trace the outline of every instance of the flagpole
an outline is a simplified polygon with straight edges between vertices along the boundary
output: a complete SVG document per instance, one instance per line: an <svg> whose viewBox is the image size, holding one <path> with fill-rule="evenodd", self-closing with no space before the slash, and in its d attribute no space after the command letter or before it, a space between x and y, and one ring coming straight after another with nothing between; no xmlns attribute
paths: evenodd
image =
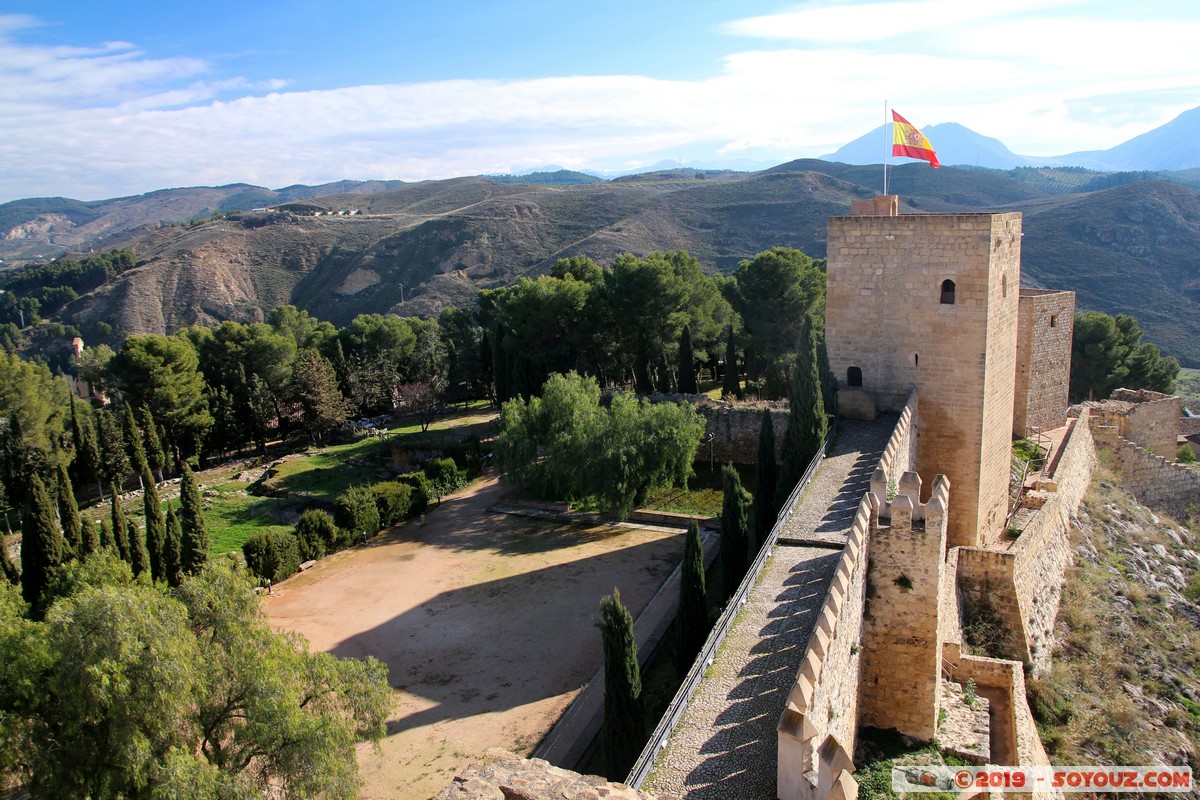
<svg viewBox="0 0 1200 800"><path fill-rule="evenodd" d="M883 194L885 197L888 193L888 165L890 158L890 149L888 146L890 143L888 135L887 120L887 101L885 97L884 106L884 114L885 122L884 126L885 140L885 157L883 169L884 176L883 185Z"/></svg>

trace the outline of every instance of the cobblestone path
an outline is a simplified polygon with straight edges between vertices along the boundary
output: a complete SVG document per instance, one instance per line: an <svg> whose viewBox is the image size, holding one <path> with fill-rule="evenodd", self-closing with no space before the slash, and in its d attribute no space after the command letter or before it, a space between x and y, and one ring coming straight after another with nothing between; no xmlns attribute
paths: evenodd
<svg viewBox="0 0 1200 800"><path fill-rule="evenodd" d="M673 795L691 800L776 800L776 723L833 575L856 508L896 421L894 414L869 423L843 422L834 454L825 460L785 525L780 540L745 605L642 788L650 792Z"/></svg>

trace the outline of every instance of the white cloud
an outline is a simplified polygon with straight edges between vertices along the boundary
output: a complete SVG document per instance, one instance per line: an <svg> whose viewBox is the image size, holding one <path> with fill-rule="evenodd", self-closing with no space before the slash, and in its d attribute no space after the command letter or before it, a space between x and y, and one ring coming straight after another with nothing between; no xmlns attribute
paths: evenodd
<svg viewBox="0 0 1200 800"><path fill-rule="evenodd" d="M727 54L705 80L666 80L636 75L554 77L524 80L450 80L398 85L366 85L319 91L290 91L282 78L258 83L218 73L202 59L158 59L125 42L87 48L26 45L13 38L35 20L0 14L0 115L7 123L0 145L0 199L58 193L89 200L169 186L247 181L272 186L346 178L428 178L517 170L546 164L615 169L687 153L689 159L717 153L780 161L826 153L882 123L885 97L920 127L951 120L1002 140L1017 152L1046 155L1112 146L1200 103L1200 74L1191 56L1200 28L1194 11L1167 25L1161 20L1123 21L1112 14L1080 22L1066 16L1078 3L1037 4L1037 17L1022 16L1034 1L984 5L947 0L908 0L857 5L811 5L787 14L731 22L726 30L769 40L762 48Z"/></svg>

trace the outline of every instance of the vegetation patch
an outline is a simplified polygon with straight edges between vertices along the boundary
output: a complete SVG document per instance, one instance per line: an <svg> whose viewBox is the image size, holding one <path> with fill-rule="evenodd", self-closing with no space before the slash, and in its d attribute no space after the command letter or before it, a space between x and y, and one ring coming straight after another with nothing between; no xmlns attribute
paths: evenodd
<svg viewBox="0 0 1200 800"><path fill-rule="evenodd" d="M936 745L915 743L895 730L864 727L859 730L854 761L858 768L854 775L859 787L859 797L876 799L900 797L893 790L891 772L893 767L912 766L972 766L969 762L949 754L942 753ZM932 792L920 794L921 800L950 800L959 796L958 792Z"/></svg>

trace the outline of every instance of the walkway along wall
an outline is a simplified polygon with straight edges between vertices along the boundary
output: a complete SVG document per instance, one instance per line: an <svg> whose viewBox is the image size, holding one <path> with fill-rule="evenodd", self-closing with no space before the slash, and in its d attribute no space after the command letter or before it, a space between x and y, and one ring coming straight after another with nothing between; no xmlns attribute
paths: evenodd
<svg viewBox="0 0 1200 800"><path fill-rule="evenodd" d="M1061 598L1067 566L1072 562L1068 528L1090 481L1096 458L1086 408L1080 418L1073 421L1051 474L1038 484L1039 489L1026 495L1026 503L1037 508L1024 521L1020 535L1007 550L961 547L952 549L948 557L955 565L958 591L965 625L994 617L1002 626L1001 654L1031 667L1036 675L1049 667L1053 646L1053 630Z"/></svg>
<svg viewBox="0 0 1200 800"><path fill-rule="evenodd" d="M777 726L777 796L783 800L805 800L856 796L857 786L850 774L856 741L862 673L863 620L865 611L868 538L873 511L869 492L861 499L833 581ZM895 474L908 470L915 460L918 401L915 391L909 396L877 467Z"/></svg>

